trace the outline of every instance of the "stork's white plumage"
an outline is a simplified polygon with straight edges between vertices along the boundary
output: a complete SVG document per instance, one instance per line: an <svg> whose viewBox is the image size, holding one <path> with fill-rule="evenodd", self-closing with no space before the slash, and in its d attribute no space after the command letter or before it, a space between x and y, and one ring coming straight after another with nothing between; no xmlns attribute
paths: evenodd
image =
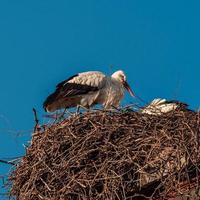
<svg viewBox="0 0 200 200"><path fill-rule="evenodd" d="M178 109L186 110L188 105L184 103L182 103L178 101L173 100L171 101L167 101L166 99L162 99L159 98L155 99L148 105L141 110L142 113L145 113L151 115L162 115L162 114L170 112L175 110Z"/></svg>
<svg viewBox="0 0 200 200"><path fill-rule="evenodd" d="M100 72L96 71L83 72L73 76L66 80L58 84L54 93L47 97L43 105L44 109L48 112L52 112L59 109L80 106L88 108L96 104L102 104L104 108L119 107L120 102L124 95L124 89L126 89L133 97L134 95L126 80L126 77L123 71L119 70L114 73L110 76L107 76Z"/></svg>

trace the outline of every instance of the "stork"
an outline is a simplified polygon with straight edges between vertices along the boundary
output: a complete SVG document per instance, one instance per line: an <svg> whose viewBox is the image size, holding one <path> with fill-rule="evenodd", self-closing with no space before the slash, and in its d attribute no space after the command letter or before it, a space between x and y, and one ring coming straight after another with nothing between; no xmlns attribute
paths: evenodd
<svg viewBox="0 0 200 200"><path fill-rule="evenodd" d="M145 113L151 115L161 115L165 113L167 113L173 111L177 109L186 110L190 110L186 107L188 107L188 105L184 103L174 100L168 101L165 99L158 98L156 99L155 99L148 105L141 110L142 113Z"/></svg>
<svg viewBox="0 0 200 200"><path fill-rule="evenodd" d="M97 104L101 104L106 109L114 107L118 107L124 95L124 88L129 92L132 97L134 94L126 80L126 74L121 70L114 72L111 76L107 76L100 72L96 71L90 71L77 74L58 84L56 88L55 92L48 96L43 105L45 111L49 112L53 112L59 109L65 108L63 109L79 106L89 108Z"/></svg>

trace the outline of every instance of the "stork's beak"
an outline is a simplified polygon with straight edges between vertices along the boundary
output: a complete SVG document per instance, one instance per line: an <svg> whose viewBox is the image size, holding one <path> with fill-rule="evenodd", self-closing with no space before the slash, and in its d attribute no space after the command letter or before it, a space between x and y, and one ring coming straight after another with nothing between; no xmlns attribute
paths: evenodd
<svg viewBox="0 0 200 200"><path fill-rule="evenodd" d="M130 95L134 97L135 96L134 93L127 82L125 80L123 83L124 88L130 93Z"/></svg>

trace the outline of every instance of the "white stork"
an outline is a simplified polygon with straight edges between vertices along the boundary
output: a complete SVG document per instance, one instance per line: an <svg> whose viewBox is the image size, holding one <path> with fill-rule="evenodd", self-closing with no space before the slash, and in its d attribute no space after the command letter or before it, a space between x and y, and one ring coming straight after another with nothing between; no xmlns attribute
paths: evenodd
<svg viewBox="0 0 200 200"><path fill-rule="evenodd" d="M59 109L80 106L88 108L96 104L102 104L104 108L109 109L107 108L118 107L120 102L124 95L124 88L129 92L132 97L134 94L126 80L126 76L123 71L119 70L114 73L110 76L107 76L100 72L96 71L90 71L77 74L58 84L55 92L48 96L43 105L45 111L49 112L53 112Z"/></svg>
<svg viewBox="0 0 200 200"><path fill-rule="evenodd" d="M188 105L184 103L177 101L174 100L168 101L166 99L162 99L158 98L156 99L155 99L148 105L141 110L142 113L145 113L151 115L161 115L165 113L167 113L173 111L177 109L186 110L188 110Z"/></svg>

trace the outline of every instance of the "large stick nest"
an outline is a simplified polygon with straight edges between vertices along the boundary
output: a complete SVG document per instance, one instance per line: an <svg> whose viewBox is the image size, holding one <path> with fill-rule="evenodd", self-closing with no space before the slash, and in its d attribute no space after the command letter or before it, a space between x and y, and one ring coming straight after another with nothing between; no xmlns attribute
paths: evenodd
<svg viewBox="0 0 200 200"><path fill-rule="evenodd" d="M145 199L150 196L153 199L168 199L178 196L194 196L195 191L197 197L199 176L200 150L199 140L200 132L200 114L187 110L183 111L179 110L158 116L149 115L136 112L129 110L122 110L117 112L97 111L71 116L66 119L53 124L44 126L33 134L31 144L27 149L26 155L22 159L13 173L10 178L12 182L11 195L16 197L17 200L43 200L98 199L106 200L119 199Z"/></svg>

